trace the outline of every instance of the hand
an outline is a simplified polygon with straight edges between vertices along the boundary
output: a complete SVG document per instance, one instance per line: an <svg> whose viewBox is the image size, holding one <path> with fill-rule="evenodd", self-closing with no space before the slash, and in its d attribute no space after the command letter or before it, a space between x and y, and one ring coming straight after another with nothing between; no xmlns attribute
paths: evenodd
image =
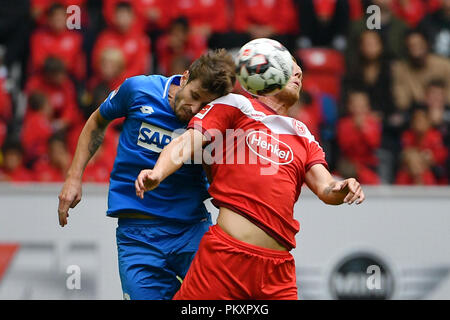
<svg viewBox="0 0 450 320"><path fill-rule="evenodd" d="M161 179L154 171L150 169L145 169L147 170L142 170L135 181L136 195L142 199L144 198L144 192L152 190L156 188L160 184L161 180Z"/></svg>
<svg viewBox="0 0 450 320"><path fill-rule="evenodd" d="M59 195L59 203L58 207L59 223L62 228L67 224L67 219L69 216L68 212L69 208L73 208L81 201L82 193L82 186L81 188L82 183L80 179L67 178L65 182Z"/></svg>
<svg viewBox="0 0 450 320"><path fill-rule="evenodd" d="M350 178L345 180L336 182L335 186L332 189L333 192L342 192L346 194L346 195L343 201L344 203L348 203L349 205L356 201L356 204L359 204L363 202L365 198L365 196L363 192L360 184L357 180L353 178Z"/></svg>

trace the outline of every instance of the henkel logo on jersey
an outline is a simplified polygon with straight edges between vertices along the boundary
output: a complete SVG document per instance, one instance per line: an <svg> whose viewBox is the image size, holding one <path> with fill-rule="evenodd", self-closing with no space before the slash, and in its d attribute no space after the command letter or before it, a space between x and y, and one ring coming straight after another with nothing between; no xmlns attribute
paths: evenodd
<svg viewBox="0 0 450 320"><path fill-rule="evenodd" d="M263 159L271 162L275 164L282 165L288 164L293 161L293 152L290 146L282 141L267 133L263 131L252 131L247 135L246 140L247 145L251 151L259 157Z"/></svg>
<svg viewBox="0 0 450 320"><path fill-rule="evenodd" d="M165 146L171 142L172 138L176 137L177 135L167 130L142 122L141 126L139 130L139 134L137 144L138 145L152 151L159 153L162 151Z"/></svg>

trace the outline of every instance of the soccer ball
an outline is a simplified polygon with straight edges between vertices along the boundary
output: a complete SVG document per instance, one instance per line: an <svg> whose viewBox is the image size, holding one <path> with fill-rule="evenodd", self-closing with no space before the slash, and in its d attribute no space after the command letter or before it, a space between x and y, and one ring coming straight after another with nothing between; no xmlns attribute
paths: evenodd
<svg viewBox="0 0 450 320"><path fill-rule="evenodd" d="M279 42L271 39L264 38L261 38L250 41L241 48L235 61L236 67L237 77L243 89L253 95L264 96L275 94L284 88L288 82L292 74L293 68L293 62L292 57L288 50Z"/></svg>

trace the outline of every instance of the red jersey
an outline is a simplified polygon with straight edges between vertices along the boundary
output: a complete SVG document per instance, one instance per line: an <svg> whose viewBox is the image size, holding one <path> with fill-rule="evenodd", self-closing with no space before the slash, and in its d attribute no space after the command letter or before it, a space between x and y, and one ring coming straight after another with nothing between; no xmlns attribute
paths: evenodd
<svg viewBox="0 0 450 320"><path fill-rule="evenodd" d="M235 31L242 32L246 32L251 25L258 25L271 26L276 34L295 34L299 29L297 11L293 0L234 0L233 20L233 24Z"/></svg>
<svg viewBox="0 0 450 320"><path fill-rule="evenodd" d="M100 73L100 61L103 50L109 48L116 48L122 51L125 61L125 70L121 77L125 78L148 73L150 68L151 41L144 33L130 30L128 33L121 33L113 28L104 30L97 38L92 55L92 65L95 73Z"/></svg>
<svg viewBox="0 0 450 320"><path fill-rule="evenodd" d="M293 207L299 196L306 172L315 164L327 166L324 152L303 123L290 117L278 115L271 109L256 99L249 99L240 95L230 94L214 101L200 111L191 121L188 127L202 131L206 137L210 137L215 141L205 148L214 148L213 156L215 160L211 165L211 173L213 181L209 189L214 205L228 208L242 215L267 232L271 236L290 249L296 246L295 235L299 230L299 222L293 218ZM220 149L222 140L224 144Z"/></svg>
<svg viewBox="0 0 450 320"><path fill-rule="evenodd" d="M46 58L53 56L62 60L70 73L78 79L84 79L86 72L86 58L83 52L83 38L81 34L76 31L68 30L60 33L56 33L46 28L35 30L31 37L31 72L39 71L44 64Z"/></svg>
<svg viewBox="0 0 450 320"><path fill-rule="evenodd" d="M441 133L435 129L430 129L421 137L416 135L413 130L409 130L405 131L402 135L402 143L404 149L410 147L415 147L421 150L430 150L433 155L434 160L437 165L445 165L446 160L448 155L448 151L443 141Z"/></svg>

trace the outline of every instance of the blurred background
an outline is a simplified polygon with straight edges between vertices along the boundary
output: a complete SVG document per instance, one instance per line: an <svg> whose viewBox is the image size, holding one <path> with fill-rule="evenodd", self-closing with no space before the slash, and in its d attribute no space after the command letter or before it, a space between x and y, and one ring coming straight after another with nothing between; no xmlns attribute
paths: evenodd
<svg viewBox="0 0 450 320"><path fill-rule="evenodd" d="M450 264L450 155L450 0L115 0L0 0L0 298L121 298L115 255L114 220L104 218L107 187L123 119L118 119L109 126L103 145L86 168L84 198L70 227L63 231L57 228L57 197L75 149L77 140L86 119L125 78L141 74L178 74L187 69L191 62L210 48L226 48L233 53L252 38L269 37L282 42L296 58L304 73L303 94L289 115L305 123L325 150L331 172L339 178L355 177L367 187L369 199L363 213L347 208L331 209L322 205L307 191L296 207L297 220L308 224L300 233L295 254L299 270L300 298L450 298L449 268ZM384 294L364 290L365 268L371 264L382 265ZM66 285L68 260L83 266L85 290L69 290ZM66 9L73 4L80 9L79 28L69 29L67 23L75 11ZM374 11L366 12L371 4L379 7L379 28L370 29ZM237 84L235 92L243 92Z"/></svg>

